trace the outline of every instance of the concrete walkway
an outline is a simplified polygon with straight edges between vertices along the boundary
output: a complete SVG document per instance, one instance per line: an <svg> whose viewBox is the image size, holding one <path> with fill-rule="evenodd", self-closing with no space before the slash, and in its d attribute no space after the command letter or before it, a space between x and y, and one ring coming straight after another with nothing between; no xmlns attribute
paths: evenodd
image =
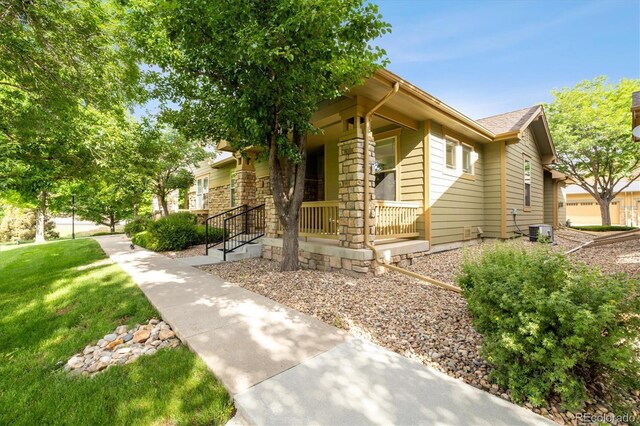
<svg viewBox="0 0 640 426"><path fill-rule="evenodd" d="M200 356L233 395L239 418L236 422L261 425L282 424L301 425L417 424L432 425L533 425L553 423L529 411L369 342L348 336L345 332L259 295L223 281L219 278L175 260L144 250L129 248L129 242L123 235L96 238L107 254L129 274L183 341Z"/></svg>

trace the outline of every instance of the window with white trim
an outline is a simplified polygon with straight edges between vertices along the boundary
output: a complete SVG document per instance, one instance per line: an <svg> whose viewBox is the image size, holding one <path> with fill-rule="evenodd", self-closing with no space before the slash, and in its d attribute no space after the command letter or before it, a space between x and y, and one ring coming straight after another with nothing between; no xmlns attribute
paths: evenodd
<svg viewBox="0 0 640 426"><path fill-rule="evenodd" d="M379 200L385 200L396 201L397 178L396 167L396 137L389 137L375 142L375 161L374 165L375 181L375 198Z"/></svg>
<svg viewBox="0 0 640 426"><path fill-rule="evenodd" d="M524 207L528 208L531 207L531 161L525 158L523 167L524 185Z"/></svg>
<svg viewBox="0 0 640 426"><path fill-rule="evenodd" d="M204 177L196 180L196 210L200 210L204 208L204 194L208 193L209 179L208 177Z"/></svg>
<svg viewBox="0 0 640 426"><path fill-rule="evenodd" d="M474 175L474 164L477 158L477 156L473 146L463 143L455 139L446 136L445 141L445 169L469 175Z"/></svg>

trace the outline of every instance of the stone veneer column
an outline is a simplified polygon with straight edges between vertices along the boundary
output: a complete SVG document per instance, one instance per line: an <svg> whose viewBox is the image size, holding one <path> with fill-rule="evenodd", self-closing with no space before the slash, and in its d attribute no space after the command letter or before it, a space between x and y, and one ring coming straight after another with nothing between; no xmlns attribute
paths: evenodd
<svg viewBox="0 0 640 426"><path fill-rule="evenodd" d="M339 193L338 197L339 203L339 242L342 247L357 249L365 248L364 241L364 202L365 198L364 189L364 156L363 152L364 144L364 138L357 137L338 142L339 154L338 160L339 166ZM373 140L369 139L368 147L370 174L368 184L370 188L369 196L370 200L369 207L370 227L369 242L374 243L375 217L375 208L373 202L375 198L375 177L372 172L375 158L375 146Z"/></svg>
<svg viewBox="0 0 640 426"><path fill-rule="evenodd" d="M256 180L254 163L255 159L253 156L244 157L240 155L236 155L237 163L235 178L235 189L236 205L241 205L245 204L251 207L256 205Z"/></svg>

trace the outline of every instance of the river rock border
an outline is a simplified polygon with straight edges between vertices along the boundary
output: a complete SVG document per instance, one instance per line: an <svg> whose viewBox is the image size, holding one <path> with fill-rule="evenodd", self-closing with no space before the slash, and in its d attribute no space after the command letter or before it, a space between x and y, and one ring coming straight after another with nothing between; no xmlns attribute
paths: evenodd
<svg viewBox="0 0 640 426"><path fill-rule="evenodd" d="M146 324L137 324L130 330L125 324L117 327L114 332L106 335L94 345L86 346L82 352L76 354L67 361L64 370L74 375L91 376L112 366L130 364L142 355L153 355L159 350L167 347L174 348L180 345L180 340L176 337L175 333L168 324L157 319L152 319Z"/></svg>

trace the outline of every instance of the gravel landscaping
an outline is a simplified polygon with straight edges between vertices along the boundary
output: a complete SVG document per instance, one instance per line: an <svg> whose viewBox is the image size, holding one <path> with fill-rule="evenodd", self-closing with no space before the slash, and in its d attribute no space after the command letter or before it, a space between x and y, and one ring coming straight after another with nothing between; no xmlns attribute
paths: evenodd
<svg viewBox="0 0 640 426"><path fill-rule="evenodd" d="M464 298L459 294L424 283L397 273L390 272L380 277L351 277L343 274L310 270L282 273L278 263L262 259L248 259L243 261L204 266L202 269L264 296L338 327L435 368L447 374L511 401L509 392L489 382L488 375L490 368L479 354L482 337L475 331ZM465 254L479 253L483 245L461 250L453 250L423 257L410 268L446 282L453 282ZM611 405L595 383L589 389L591 397L583 411L604 420L613 420ZM630 256L634 247L611 250L609 245L588 254L586 249L577 258L590 264L605 264L621 256ZM578 424L579 412L567 412L560 407L559 401L553 401L548 406L537 409L526 403L526 407L561 424ZM561 231L557 234L566 234L566 238L590 240L590 236L573 231ZM558 238L557 250L566 250L581 244ZM637 275L638 264L621 262L623 269ZM640 399L638 393L627 396L631 406L640 407ZM640 411L636 410L636 419L640 417Z"/></svg>
<svg viewBox="0 0 640 426"><path fill-rule="evenodd" d="M205 244L200 244L202 245L197 245L189 247L187 249L179 251L175 251L159 252L161 254L167 257L174 258L181 258L197 256L205 256Z"/></svg>

